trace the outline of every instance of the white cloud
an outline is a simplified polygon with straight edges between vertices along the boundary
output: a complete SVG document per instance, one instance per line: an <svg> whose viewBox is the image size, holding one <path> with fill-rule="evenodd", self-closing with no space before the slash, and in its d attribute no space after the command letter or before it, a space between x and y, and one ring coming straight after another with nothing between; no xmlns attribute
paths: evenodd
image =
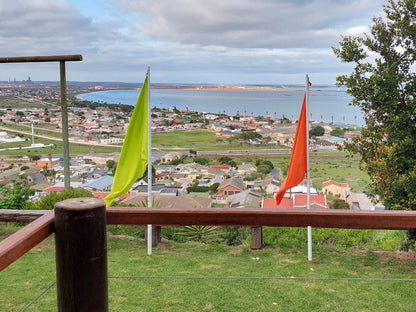
<svg viewBox="0 0 416 312"><path fill-rule="evenodd" d="M139 0L0 0L0 43L3 56L30 55L83 54L85 61L69 64L67 71L69 80L141 81L147 66L151 66L153 82L180 82L257 83L284 82L285 77L295 78L306 73L320 75L332 83L338 73L349 67L340 63L332 53L331 46L340 41L341 35L362 34L371 23L371 18L380 14L382 0L373 1L289 0L159 0L155 1ZM13 65L0 64L0 80L16 77L25 80L29 74L36 80L58 80L56 65ZM101 3L99 10L94 8Z"/></svg>
<svg viewBox="0 0 416 312"><path fill-rule="evenodd" d="M209 1L201 0L178 0L174 1L166 0L151 1L141 0L119 0L126 10L144 13L147 18L136 24L137 29L141 29L148 38L186 43L193 43L203 45L215 45L239 48L258 48L327 47L338 41L340 32L359 23L363 25L369 24L372 12L380 10L382 1L337 1L323 0L300 1L282 0L278 1L264 0L213 0Z"/></svg>

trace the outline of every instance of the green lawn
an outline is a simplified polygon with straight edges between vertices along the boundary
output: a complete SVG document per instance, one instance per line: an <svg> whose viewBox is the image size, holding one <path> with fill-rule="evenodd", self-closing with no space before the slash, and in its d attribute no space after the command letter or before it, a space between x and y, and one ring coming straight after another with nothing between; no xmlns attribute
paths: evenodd
<svg viewBox="0 0 416 312"><path fill-rule="evenodd" d="M153 256L148 257L142 240L129 237L113 237L108 239L109 304L109 311L316 311L414 311L414 286L416 274L416 261L412 259L400 259L374 251L362 249L338 250L316 246L312 263L307 261L306 249L269 247L259 251L251 251L247 247L211 246L194 243L180 244L166 241L159 247L154 249ZM46 292L25 311L56 311L55 259L53 238L49 238L2 272L0 276L2 291L0 311L20 311L34 299Z"/></svg>
<svg viewBox="0 0 416 312"><path fill-rule="evenodd" d="M177 131L158 133L152 133L152 145L160 146L172 146L195 145L201 145L208 144L216 142L215 132L211 131L199 130L193 130L189 131Z"/></svg>
<svg viewBox="0 0 416 312"><path fill-rule="evenodd" d="M276 146L254 146L247 143L236 141L229 142L228 140L220 137L216 137L215 132L206 130L189 130L185 131L178 131L158 133L152 133L152 147L157 149L168 150L174 148L177 150L186 151L190 149L201 151L213 151L240 150L255 151L259 149L267 149L276 148ZM279 146L279 149L287 147Z"/></svg>

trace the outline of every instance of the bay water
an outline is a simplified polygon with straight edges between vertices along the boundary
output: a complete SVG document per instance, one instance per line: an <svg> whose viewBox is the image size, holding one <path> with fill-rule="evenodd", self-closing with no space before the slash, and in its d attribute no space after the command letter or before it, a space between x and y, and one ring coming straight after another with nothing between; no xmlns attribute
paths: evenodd
<svg viewBox="0 0 416 312"><path fill-rule="evenodd" d="M263 116L268 115L279 118L284 116L292 120L298 119L304 95L304 87L294 87L276 91L217 90L183 89L151 89L151 107L186 109L193 111L219 114L217 113ZM343 89L331 86L319 86L310 88L309 107L309 117L311 121L360 126L364 124L363 113L356 107L349 105L351 98ZM116 90L102 91L82 94L78 97L84 100L113 104L119 104L136 105L140 89L134 90Z"/></svg>

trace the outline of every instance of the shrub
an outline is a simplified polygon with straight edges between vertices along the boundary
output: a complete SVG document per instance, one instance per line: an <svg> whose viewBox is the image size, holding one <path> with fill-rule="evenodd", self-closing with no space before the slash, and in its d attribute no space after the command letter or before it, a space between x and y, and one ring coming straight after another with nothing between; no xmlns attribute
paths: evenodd
<svg viewBox="0 0 416 312"><path fill-rule="evenodd" d="M71 198L86 197L95 197L90 192L84 189L68 189L70 190L65 190L59 193L55 191L51 192L40 200L36 202L31 202L28 208L36 210L52 210L55 203Z"/></svg>

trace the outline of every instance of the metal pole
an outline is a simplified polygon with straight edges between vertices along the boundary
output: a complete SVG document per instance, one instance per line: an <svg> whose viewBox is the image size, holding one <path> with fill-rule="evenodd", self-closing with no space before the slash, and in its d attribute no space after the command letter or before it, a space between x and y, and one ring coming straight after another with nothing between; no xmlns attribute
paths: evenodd
<svg viewBox="0 0 416 312"><path fill-rule="evenodd" d="M96 198L74 198L57 203L54 208L55 216L55 233L58 312L67 312L108 311L108 286L106 232L106 207L103 200Z"/></svg>
<svg viewBox="0 0 416 312"><path fill-rule="evenodd" d="M151 208L153 199L152 196L152 166L151 133L151 107L150 102L151 104L150 93L150 66L147 70L148 88L148 125L148 169L147 167L148 175L148 208ZM150 257L152 255L153 233L153 228L150 223L147 227L147 253Z"/></svg>
<svg viewBox="0 0 416 312"><path fill-rule="evenodd" d="M309 148L309 84L310 86L308 74L307 76L306 74L306 130L307 156L307 209L310 210L311 208L311 201L310 186L311 188L310 179L310 169ZM307 226L308 236L308 260L312 262L312 230L311 226Z"/></svg>
<svg viewBox="0 0 416 312"><path fill-rule="evenodd" d="M63 153L64 159L63 163L64 167L64 185L66 190L70 189L70 177L69 164L70 166L69 159L69 150L68 127L68 118L67 97L66 74L65 65L65 61L60 61L60 79L61 101L61 108L62 124L63 146Z"/></svg>

